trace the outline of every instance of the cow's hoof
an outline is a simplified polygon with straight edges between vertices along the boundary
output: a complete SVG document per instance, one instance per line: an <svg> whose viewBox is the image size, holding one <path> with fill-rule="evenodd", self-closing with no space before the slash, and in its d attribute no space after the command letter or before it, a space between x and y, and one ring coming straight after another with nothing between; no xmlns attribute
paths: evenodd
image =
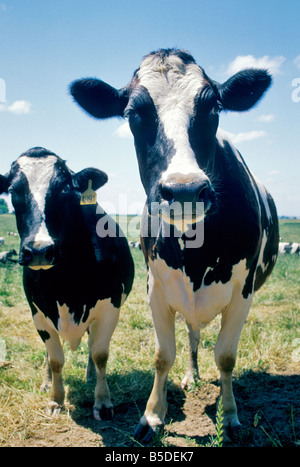
<svg viewBox="0 0 300 467"><path fill-rule="evenodd" d="M63 406L53 401L50 401L46 408L46 415L52 416L56 416L60 414L63 407Z"/></svg>
<svg viewBox="0 0 300 467"><path fill-rule="evenodd" d="M114 413L113 407L108 407L102 406L101 408L97 407L93 407L93 416L95 420L100 421L109 421L113 419Z"/></svg>
<svg viewBox="0 0 300 467"><path fill-rule="evenodd" d="M154 427L152 427L148 424L144 425L146 424L139 423L135 431L134 436L135 439L143 444L147 444L153 441L158 436L162 434L164 427L164 425L157 425Z"/></svg>
<svg viewBox="0 0 300 467"><path fill-rule="evenodd" d="M180 386L182 390L189 390L196 386L200 379L199 376L191 374L187 374L183 379Z"/></svg>
<svg viewBox="0 0 300 467"><path fill-rule="evenodd" d="M230 424L230 423L224 426L223 427L224 431L223 434L223 441L226 443L234 443L238 442L240 433L242 427L241 424L235 424L237 423Z"/></svg>

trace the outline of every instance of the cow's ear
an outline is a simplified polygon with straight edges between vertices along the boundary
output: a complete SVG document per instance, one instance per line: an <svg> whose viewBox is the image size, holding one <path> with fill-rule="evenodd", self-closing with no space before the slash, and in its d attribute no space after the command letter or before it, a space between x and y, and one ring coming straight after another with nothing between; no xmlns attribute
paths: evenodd
<svg viewBox="0 0 300 467"><path fill-rule="evenodd" d="M108 177L106 173L98 169L92 168L86 168L77 173L72 175L74 187L81 192L83 192L88 189L90 179L92 182L92 190L96 190L103 186L108 180Z"/></svg>
<svg viewBox="0 0 300 467"><path fill-rule="evenodd" d="M8 192L9 184L8 180L6 176L0 175L0 194Z"/></svg>
<svg viewBox="0 0 300 467"><path fill-rule="evenodd" d="M70 93L80 106L91 115L97 118L104 119L117 116L123 116L124 110L128 102L128 96L127 89L125 88L118 90L100 80L91 78L75 80L70 86Z"/></svg>
<svg viewBox="0 0 300 467"><path fill-rule="evenodd" d="M272 80L270 75L266 70L254 69L246 69L235 74L224 83L218 86L218 90L223 109L225 110L240 111L246 111L255 105L259 100L270 85Z"/></svg>

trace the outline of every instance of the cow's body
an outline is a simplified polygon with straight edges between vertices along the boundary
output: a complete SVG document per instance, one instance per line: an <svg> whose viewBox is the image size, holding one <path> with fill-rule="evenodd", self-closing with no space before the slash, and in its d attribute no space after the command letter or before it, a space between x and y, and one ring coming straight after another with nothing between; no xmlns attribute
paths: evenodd
<svg viewBox="0 0 300 467"><path fill-rule="evenodd" d="M96 189L108 180L105 174L95 169L86 169L80 173L79 178L68 169L65 162L52 153L41 148L34 148L23 155L13 164L10 172L4 181L12 194L12 199L15 209L18 228L21 237L20 262L24 267L23 274L24 288L32 313L35 326L45 344L49 358L50 367L46 370L43 387L51 383L48 379L50 369L52 373L52 387L48 412L58 412L63 403L64 393L61 375L64 358L60 337L69 343L72 350L77 350L84 332L89 331L90 352L98 374L95 396L94 415L96 419L111 415L112 407L105 375L105 370L110 340L118 319L120 307L130 292L133 279L133 264L127 241L123 236L99 238L96 233L96 223L106 215L97 204L80 206L80 195L88 186L88 179L93 180L93 185Z"/></svg>
<svg viewBox="0 0 300 467"><path fill-rule="evenodd" d="M219 110L244 111L254 106L271 82L268 72L261 70L246 70L235 75L222 85L211 80L188 53L171 49L158 51L145 57L129 85L119 91L98 80L80 80L72 84L71 92L80 105L97 118L127 115L134 136L141 177L147 196L141 235L141 241L148 269L148 296L156 334L155 377L154 386L136 434L139 439L147 440L163 424L166 410L166 379L175 357L175 312L179 311L186 318L190 347L189 365L181 386L186 386L198 376L197 351L199 340L199 329L209 323L217 314L222 313L221 328L215 351L216 364L220 370L225 426L230 430L239 425L232 387L232 375L240 333L248 313L254 292L263 284L275 264L278 248L278 220L273 200L259 181L250 172L241 156L222 132L217 132ZM155 217L157 221L154 230L151 224Z"/></svg>

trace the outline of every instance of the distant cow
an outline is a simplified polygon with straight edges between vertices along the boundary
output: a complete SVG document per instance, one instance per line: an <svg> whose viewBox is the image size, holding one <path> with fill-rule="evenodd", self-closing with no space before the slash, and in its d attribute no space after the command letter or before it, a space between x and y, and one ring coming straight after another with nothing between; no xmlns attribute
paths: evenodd
<svg viewBox="0 0 300 467"><path fill-rule="evenodd" d="M156 334L155 375L154 386L136 434L136 438L147 440L163 425L166 411L166 379L175 357L175 334L174 317L177 310L186 318L190 345L189 367L181 386L186 386L198 376L197 355L200 328L206 325L218 314L222 315L221 328L215 351L216 362L221 374L221 387L224 415L224 425L228 433L239 424L232 388L232 376L240 334L251 304L254 291L262 285L273 269L278 251L278 221L275 205L270 195L250 171L242 157L223 133L217 132L221 110L246 111L257 103L271 83L271 78L265 70L250 69L239 72L221 84L210 79L189 53L180 50L168 49L154 52L145 57L128 85L119 90L97 79L83 79L73 82L70 89L74 98L87 112L98 118L127 116L133 134L141 177L147 196L146 208L143 216L142 245L148 268L148 295Z"/></svg>
<svg viewBox="0 0 300 467"><path fill-rule="evenodd" d="M23 273L24 288L32 312L34 324L46 347L50 366L46 370L43 386L48 386L48 369L52 371L52 384L49 404L47 409L48 413L58 413L64 402L64 389L62 379L62 370L64 362L64 355L59 337L68 342L72 351L77 349L84 333L89 329L89 344L91 356L97 371L97 379L93 412L94 419L110 418L112 414L112 405L106 379L106 367L110 340L118 320L120 307L130 292L133 280L133 263L127 241L123 235L101 238L96 235L96 225L105 215L98 204L80 206L81 194L87 189L89 180L92 180L92 188L96 190L107 182L107 175L102 171L92 168L87 168L77 173L72 172L61 158L49 151L42 148L34 148L22 154L12 165L10 172L4 176L0 176L0 193L10 191L15 211L17 226L21 239L19 261L24 268Z"/></svg>
<svg viewBox="0 0 300 467"><path fill-rule="evenodd" d="M129 245L131 248L135 248L141 250L141 243L136 241L131 241L130 243L129 241Z"/></svg>
<svg viewBox="0 0 300 467"><path fill-rule="evenodd" d="M0 253L0 262L4 263L4 264L8 261L15 262L19 262L11 257L18 254L16 252L13 248L12 250L6 251Z"/></svg>
<svg viewBox="0 0 300 467"><path fill-rule="evenodd" d="M295 242L289 242L291 243L284 242L280 242L279 245L279 254L300 254L300 244Z"/></svg>
<svg viewBox="0 0 300 467"><path fill-rule="evenodd" d="M0 245L3 245L5 242L5 237L0 237Z"/></svg>

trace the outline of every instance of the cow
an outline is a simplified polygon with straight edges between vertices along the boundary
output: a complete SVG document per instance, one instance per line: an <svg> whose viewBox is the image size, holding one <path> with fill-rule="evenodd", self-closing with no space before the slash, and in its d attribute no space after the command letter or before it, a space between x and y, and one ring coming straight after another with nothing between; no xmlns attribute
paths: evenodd
<svg viewBox="0 0 300 467"><path fill-rule="evenodd" d="M134 267L128 244L126 239L116 224L116 236L99 237L96 232L98 221L113 222L97 204L81 204L81 197L88 187L88 182L92 181L92 187L95 191L107 182L107 174L95 168L86 168L76 173L70 170L64 160L45 148L35 147L25 152L13 163L9 172L4 176L0 176L0 192L7 192L11 193L20 240L19 264L23 267L23 281L25 293L32 312L34 324L46 347L48 361L42 386L45 390L51 386L50 397L46 412L51 415L59 414L64 403L64 389L62 377L62 370L64 363L64 354L60 339L69 343L71 350L77 349L85 332L87 331L90 351L87 376L92 380L97 372L93 415L96 420L109 419L113 416L113 407L106 379L106 366L111 338L119 317L119 310L131 290L134 273Z"/></svg>
<svg viewBox="0 0 300 467"><path fill-rule="evenodd" d="M130 243L129 241L129 245L131 248L135 248L141 250L141 243L136 241L131 241Z"/></svg>
<svg viewBox="0 0 300 467"><path fill-rule="evenodd" d="M5 264L8 261L15 263L19 262L11 257L18 254L17 253L13 248L12 250L6 251L0 253L0 262Z"/></svg>
<svg viewBox="0 0 300 467"><path fill-rule="evenodd" d="M280 242L279 245L279 254L300 254L300 244L295 242Z"/></svg>
<svg viewBox="0 0 300 467"><path fill-rule="evenodd" d="M220 375L225 430L228 436L240 426L232 386L232 374L235 364L239 337L252 301L253 294L265 281L274 267L278 250L278 218L273 200L262 184L250 171L241 155L222 130L218 130L220 111L242 112L249 109L257 103L270 85L272 78L265 69L247 69L237 73L221 84L211 79L186 50L160 49L145 56L129 83L119 90L97 78L76 79L70 86L70 92L76 102L87 112L96 118L127 117L133 135L141 178L147 197L142 223L141 240L148 271L147 287L149 303L155 330L155 380L145 410L135 433L137 439L147 442L163 428L166 411L166 386L168 373L175 359L175 313L180 312L186 320L190 351L188 367L181 386L186 387L198 377L197 352L200 334L199 330L221 313L221 327L215 349L215 359Z"/></svg>

